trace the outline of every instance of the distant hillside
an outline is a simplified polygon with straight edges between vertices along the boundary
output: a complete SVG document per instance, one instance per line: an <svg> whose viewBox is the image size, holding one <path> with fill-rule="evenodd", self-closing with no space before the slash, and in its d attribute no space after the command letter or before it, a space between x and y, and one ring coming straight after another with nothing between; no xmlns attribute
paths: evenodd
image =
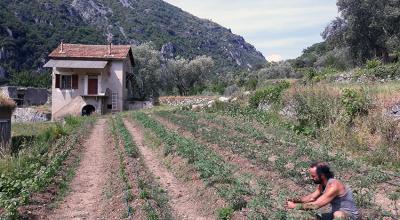
<svg viewBox="0 0 400 220"><path fill-rule="evenodd" d="M138 44L151 41L167 56L182 56L188 58L192 58L199 55L207 55L213 57L220 71L231 70L255 69L263 65L266 61L262 54L240 36L232 34L230 30L208 20L198 18L178 8L160 0L121 0L117 1L97 0L1 0L0 5L0 75L16 70L36 70L43 65L49 52L58 45L61 39L69 43L86 43L97 44L106 43L107 36L112 35L114 44Z"/></svg>

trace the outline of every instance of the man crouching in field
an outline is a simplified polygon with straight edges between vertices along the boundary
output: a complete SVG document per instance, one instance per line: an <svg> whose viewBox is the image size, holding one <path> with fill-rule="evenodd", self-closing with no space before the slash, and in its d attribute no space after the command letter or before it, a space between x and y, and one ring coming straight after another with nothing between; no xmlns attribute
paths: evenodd
<svg viewBox="0 0 400 220"><path fill-rule="evenodd" d="M287 202L286 207L290 209L294 209L294 208L306 210L314 209L318 209L330 203L332 207L332 212L325 214L321 217L316 218L319 219L349 219L354 220L358 219L359 215L358 211L354 202L351 189L347 187L341 182L338 180L334 179L334 175L329 166L324 163L319 162L311 164L309 171L312 179L315 184L318 184L316 191L308 195L301 198L291 199Z"/></svg>

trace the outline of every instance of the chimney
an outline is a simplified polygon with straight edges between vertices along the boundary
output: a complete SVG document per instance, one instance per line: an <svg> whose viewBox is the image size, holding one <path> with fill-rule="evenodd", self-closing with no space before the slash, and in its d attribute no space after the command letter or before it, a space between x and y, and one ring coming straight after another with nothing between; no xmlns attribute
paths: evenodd
<svg viewBox="0 0 400 220"><path fill-rule="evenodd" d="M112 38L113 38L112 34L108 34L107 37L107 41L109 44L109 48L108 55L111 56L112 55L111 51L112 47Z"/></svg>
<svg viewBox="0 0 400 220"><path fill-rule="evenodd" d="M61 44L61 46L60 53L64 53L64 44L62 39Z"/></svg>

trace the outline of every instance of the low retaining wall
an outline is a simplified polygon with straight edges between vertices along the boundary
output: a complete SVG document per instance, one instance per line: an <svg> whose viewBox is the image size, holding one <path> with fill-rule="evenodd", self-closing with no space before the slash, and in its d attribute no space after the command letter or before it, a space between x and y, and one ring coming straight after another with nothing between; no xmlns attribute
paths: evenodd
<svg viewBox="0 0 400 220"><path fill-rule="evenodd" d="M51 119L51 114L49 113L45 113L37 110L33 108L16 108L13 113L11 118L12 122L41 122L50 121Z"/></svg>
<svg viewBox="0 0 400 220"><path fill-rule="evenodd" d="M219 97L213 96L186 96L188 97L182 96L166 96L164 97L160 97L159 100L160 104L168 105L173 106L189 106L202 104L206 104L218 98Z"/></svg>

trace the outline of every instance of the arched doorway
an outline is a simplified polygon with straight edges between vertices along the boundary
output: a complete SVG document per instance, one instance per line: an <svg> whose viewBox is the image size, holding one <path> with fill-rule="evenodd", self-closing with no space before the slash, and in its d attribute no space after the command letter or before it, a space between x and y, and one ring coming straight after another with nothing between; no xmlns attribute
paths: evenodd
<svg viewBox="0 0 400 220"><path fill-rule="evenodd" d="M83 107L82 110L82 116L88 116L92 114L94 111L95 113L95 107L91 105L87 105Z"/></svg>

